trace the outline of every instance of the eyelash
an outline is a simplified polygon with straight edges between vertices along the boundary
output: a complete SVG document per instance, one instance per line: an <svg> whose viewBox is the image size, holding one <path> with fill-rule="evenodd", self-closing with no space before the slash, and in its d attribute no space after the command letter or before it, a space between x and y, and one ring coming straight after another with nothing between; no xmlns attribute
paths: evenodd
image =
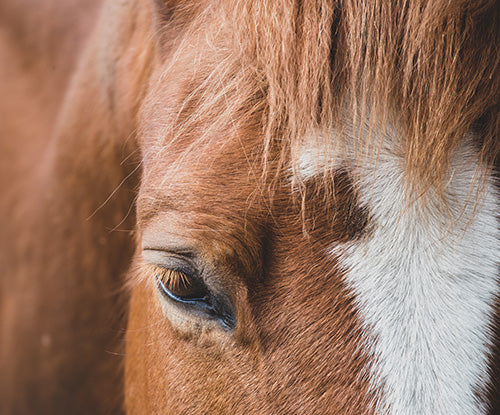
<svg viewBox="0 0 500 415"><path fill-rule="evenodd" d="M215 296L199 276L187 270L183 270L151 265L146 265L147 271L153 276L156 286L162 296L166 297L166 301L171 301L194 310L200 311L206 314L210 318L219 320L223 327L228 330L232 330L236 327L236 322L232 311L225 301L220 298ZM182 289L189 290L191 288L194 290L190 293L189 291L182 293ZM176 289L181 290L176 293L172 291ZM183 288L180 284L184 284Z"/></svg>
<svg viewBox="0 0 500 415"><path fill-rule="evenodd" d="M155 276L158 285L162 292L175 301L178 301L184 303L205 303L206 305L210 305L210 294L208 289L202 281L197 277L193 275L189 275L185 272L179 270L164 268L158 268Z"/></svg>

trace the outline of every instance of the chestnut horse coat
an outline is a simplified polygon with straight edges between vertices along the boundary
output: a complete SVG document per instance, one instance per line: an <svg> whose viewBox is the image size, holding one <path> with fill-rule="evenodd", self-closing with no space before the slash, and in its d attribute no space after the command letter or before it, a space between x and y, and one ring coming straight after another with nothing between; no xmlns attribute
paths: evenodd
<svg viewBox="0 0 500 415"><path fill-rule="evenodd" d="M0 414L7 414L378 414L500 414L498 276L500 248L497 172L500 126L500 6L497 0L458 1L258 0L63 0L0 0Z"/></svg>

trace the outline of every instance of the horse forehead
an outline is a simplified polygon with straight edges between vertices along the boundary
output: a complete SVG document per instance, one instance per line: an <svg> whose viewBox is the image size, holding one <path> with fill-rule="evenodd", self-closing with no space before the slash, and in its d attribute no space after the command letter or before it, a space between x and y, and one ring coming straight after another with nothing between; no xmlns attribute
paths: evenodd
<svg viewBox="0 0 500 415"><path fill-rule="evenodd" d="M254 163L249 160L248 148L241 143L246 137L230 137L223 143L217 138L199 147L189 145L189 140L169 144L166 148L151 152L151 158L146 161L137 205L139 221L146 222L161 213L172 212L180 215L187 228L190 222L220 222L230 217L245 217L247 222L251 220L253 210L261 210L261 174ZM225 227L231 226L237 227L239 222L233 220L231 224L226 220ZM188 149L182 149L188 141Z"/></svg>
<svg viewBox="0 0 500 415"><path fill-rule="evenodd" d="M259 166L260 154L255 149L256 140L244 132L223 137L218 136L197 142L196 134L181 138L163 145L152 145L148 156L144 158L144 174L143 181L145 185L151 185L168 193L171 189L176 192L188 186L191 193L199 188L206 190L235 185L242 187L253 187L257 185L255 177L262 174L262 162Z"/></svg>

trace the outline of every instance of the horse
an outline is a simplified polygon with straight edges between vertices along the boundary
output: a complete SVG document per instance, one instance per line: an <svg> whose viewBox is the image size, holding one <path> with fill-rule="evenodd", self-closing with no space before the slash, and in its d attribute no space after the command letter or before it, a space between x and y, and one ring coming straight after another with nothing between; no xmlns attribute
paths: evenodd
<svg viewBox="0 0 500 415"><path fill-rule="evenodd" d="M493 414L500 413L499 295L498 160L500 129L500 6L497 1L313 0L87 0L0 0L0 178L1 192L0 413L5 414Z"/></svg>

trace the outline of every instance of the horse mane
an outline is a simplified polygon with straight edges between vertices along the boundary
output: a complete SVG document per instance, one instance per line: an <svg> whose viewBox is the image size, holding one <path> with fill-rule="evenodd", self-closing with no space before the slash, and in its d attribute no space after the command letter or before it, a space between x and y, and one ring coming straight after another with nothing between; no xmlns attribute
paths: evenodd
<svg viewBox="0 0 500 415"><path fill-rule="evenodd" d="M439 195L444 191L451 155L473 130L482 160L491 168L499 151L500 121L500 31L497 23L500 19L500 5L496 0L418 1L305 0L247 1L220 2L221 7L205 6L168 5L170 19L184 15L184 20L192 19L185 29L195 36L209 15L213 22L213 42L220 52L210 51L212 69L196 68L197 80L193 78L191 90L181 107L187 117L176 113L173 130L176 137L186 133L206 114L213 114L210 124L212 130L229 125L244 125L257 117L262 128L264 161L275 160L283 167L300 152L304 137L315 131L320 145L326 149L332 146L332 128L342 128L347 113L355 123L368 114L373 135L389 122L397 131L404 157L407 182L422 193L433 187ZM174 54L182 55L182 41ZM192 148L203 145L202 136ZM194 19L193 9L199 10Z"/></svg>

